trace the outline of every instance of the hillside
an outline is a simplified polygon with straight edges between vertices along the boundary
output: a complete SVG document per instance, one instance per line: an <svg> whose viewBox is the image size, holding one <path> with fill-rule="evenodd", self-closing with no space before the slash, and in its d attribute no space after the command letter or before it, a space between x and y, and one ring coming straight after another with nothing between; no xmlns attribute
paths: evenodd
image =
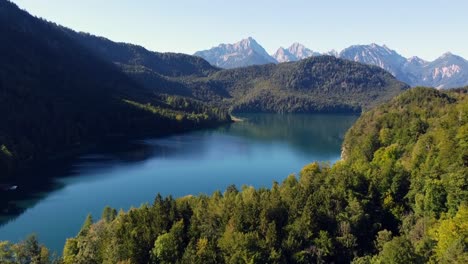
<svg viewBox="0 0 468 264"><path fill-rule="evenodd" d="M216 192L209 196L190 196L177 199L157 195L153 203L124 213L105 207L101 220L94 222L89 215L77 237L67 240L63 254L64 263L164 263L347 263L465 263L468 258L467 248L468 186L468 147L468 92L466 88L451 92L442 92L427 88L415 88L364 114L348 132L344 144L344 159L332 166L314 163L305 166L298 175L290 175L281 184L273 183L271 189L243 187L241 191L230 185L224 193Z"/></svg>
<svg viewBox="0 0 468 264"><path fill-rule="evenodd" d="M118 65L129 67L143 67L156 73L163 76L171 77L188 76L192 75L197 76L204 76L217 70L206 61L198 57L177 53L162 53L150 51L140 46L127 43L117 43L105 38L85 33L78 33L72 30L66 28L62 28L69 36L78 42L87 47L101 57Z"/></svg>
<svg viewBox="0 0 468 264"><path fill-rule="evenodd" d="M389 99L409 87L398 81L388 73L379 68L334 58L330 56L318 56L296 62L280 64L276 65L272 64L220 71L213 74L199 82L195 81L195 85L206 85L214 88L223 87L229 95L228 100L230 109L234 112L276 112L280 113L317 112L358 112Z"/></svg>
<svg viewBox="0 0 468 264"><path fill-rule="evenodd" d="M75 41L54 24L35 18L8 1L0 1L0 33L3 37L0 46L0 111L3 121L0 125L0 184L11 181L13 175L37 161L43 161L51 157L58 157L67 152L91 145L109 136L129 136L149 133L158 134L183 130L220 121L226 121L226 112L212 110L196 100L186 104L184 99L167 101L167 97L156 95L124 74L113 64L95 55L95 53ZM15 176L14 181L21 180ZM182 109L185 104L188 108Z"/></svg>

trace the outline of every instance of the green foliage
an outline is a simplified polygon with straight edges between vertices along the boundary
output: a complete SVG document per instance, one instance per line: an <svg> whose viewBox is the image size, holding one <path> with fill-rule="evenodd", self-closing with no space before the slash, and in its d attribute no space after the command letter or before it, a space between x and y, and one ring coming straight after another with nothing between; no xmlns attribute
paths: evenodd
<svg viewBox="0 0 468 264"><path fill-rule="evenodd" d="M384 245L391 240L392 240L392 232L387 230L383 230L378 232L377 237L375 243L376 249L380 251L382 250Z"/></svg>
<svg viewBox="0 0 468 264"><path fill-rule="evenodd" d="M7 241L3 241L1 242L0 243L0 263L9 264L13 264L15 259L14 257L14 253L11 248L12 244Z"/></svg>
<svg viewBox="0 0 468 264"><path fill-rule="evenodd" d="M63 255L63 263L66 264L70 264L77 263L76 259L79 252L78 243L77 239L73 238L70 238L66 240L66 242L64 246Z"/></svg>
<svg viewBox="0 0 468 264"><path fill-rule="evenodd" d="M53 263L50 255L48 250L44 245L40 245L35 235L30 235L27 239L16 244L12 244L7 241L0 241L0 263L5 264L49 264Z"/></svg>
<svg viewBox="0 0 468 264"><path fill-rule="evenodd" d="M468 208L466 205L462 205L459 209L455 216L442 218L434 225L430 231L430 237L434 239L436 243L434 251L435 251L434 261L438 263L468 263Z"/></svg>
<svg viewBox="0 0 468 264"><path fill-rule="evenodd" d="M343 156L354 165L355 169L365 171L365 175L370 179L383 195L381 199L384 204L397 218L411 205L416 213L429 213L436 216L445 211L455 212L459 205L468 198L466 175L468 171L465 161L466 150L462 133L468 119L468 114L466 110L467 100L464 94L438 92L434 89L420 88L414 88L393 100L389 103L365 114L348 132L343 147L344 151ZM376 141L368 141L367 138L376 138Z"/></svg>
<svg viewBox="0 0 468 264"><path fill-rule="evenodd" d="M88 214L84 222L80 231L79 232L78 236L86 236L89 231L92 224L93 224L93 220L91 214Z"/></svg>
<svg viewBox="0 0 468 264"><path fill-rule="evenodd" d="M152 258L154 263L159 263L163 264L168 263L176 263L182 257L181 253L184 247L184 239L183 241L184 233L184 224L182 219L173 225L169 232L159 235L154 244L154 247L151 252Z"/></svg>
<svg viewBox="0 0 468 264"><path fill-rule="evenodd" d="M0 1L0 34L6 39L0 43L0 109L2 116L0 127L0 185L14 181L25 181L26 171L49 159L61 159L105 140L146 135L160 135L224 123L230 121L226 109L219 107L215 109L202 103L173 97L171 105L165 102L165 96L155 93L153 89L148 89L128 76L112 63L76 39L72 33L52 23L33 17L9 1ZM185 74L198 74L215 70L206 61L192 56L176 54L154 54L138 63L149 63L165 74L177 76ZM168 92L182 85L179 83L160 78L152 84L166 87ZM149 104L158 108L157 113L127 104L124 100L131 101L138 105ZM178 121L176 113L188 118ZM121 50L108 50L115 55ZM141 53L148 52L138 48Z"/></svg>
<svg viewBox="0 0 468 264"><path fill-rule="evenodd" d="M117 217L117 213L116 209L112 208L108 206L106 206L103 210L102 214L101 219L107 222L111 222L112 221Z"/></svg>
<svg viewBox="0 0 468 264"><path fill-rule="evenodd" d="M256 189L245 186L240 190L230 185L224 193L216 192L211 196L189 196L177 199L156 197L153 205L120 213L112 221L105 220L91 225L87 233L67 241L64 252L65 263L117 263L121 261L136 263L335 263L412 263L431 261L439 263L463 263L466 258L467 239L466 212L466 167L464 161L464 135L456 136L468 121L464 111L467 100L465 94L447 93L430 89L416 88L363 115L348 133L344 143L344 159L332 165L313 163L303 167L298 176L290 175L280 184L274 183L271 189ZM444 145L449 143L451 156L447 160ZM369 151L357 151L353 148Z"/></svg>
<svg viewBox="0 0 468 264"><path fill-rule="evenodd" d="M278 113L337 112L358 112L391 98L408 87L395 80L392 76L376 67L371 67L360 64L338 59L328 56L319 56L293 63L284 63L277 65L265 65L220 71L213 74L207 78L195 81L196 85L209 86L210 90L225 89L231 98L229 103L233 112L274 112Z"/></svg>
<svg viewBox="0 0 468 264"><path fill-rule="evenodd" d="M381 252L372 261L372 263L387 264L398 264L417 263L418 258L414 251L414 249L410 241L403 237L395 237L390 241L384 244Z"/></svg>
<svg viewBox="0 0 468 264"><path fill-rule="evenodd" d="M180 126L180 130L196 126L201 126L203 125L208 126L211 124L215 124L220 121L226 122L230 121L230 116L225 110L212 107L192 99L176 97L177 96L161 96L162 102L155 104L148 103L144 104L129 100L123 100L124 102L137 108L169 120L175 120L174 125ZM193 112L189 112L190 109Z"/></svg>

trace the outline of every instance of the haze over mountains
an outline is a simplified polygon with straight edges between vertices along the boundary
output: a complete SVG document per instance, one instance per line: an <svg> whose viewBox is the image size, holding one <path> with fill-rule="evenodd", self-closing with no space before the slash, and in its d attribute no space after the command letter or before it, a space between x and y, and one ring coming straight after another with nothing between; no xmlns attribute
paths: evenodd
<svg viewBox="0 0 468 264"><path fill-rule="evenodd" d="M268 55L263 47L262 47L251 37L234 44L222 44L211 49L197 52L193 55L203 58L215 66L223 68L233 68L272 63L279 63L295 61L314 56L325 55L335 56L335 57L372 65L378 66L388 71L398 79L413 86L430 86L438 88L450 88L468 85L468 61L461 57L447 52L434 61L427 61L415 56L407 59L385 45L381 46L374 43L367 45L353 45L339 52L333 50L325 53L321 53L312 50L299 43L294 43L288 48L280 47L273 55Z"/></svg>

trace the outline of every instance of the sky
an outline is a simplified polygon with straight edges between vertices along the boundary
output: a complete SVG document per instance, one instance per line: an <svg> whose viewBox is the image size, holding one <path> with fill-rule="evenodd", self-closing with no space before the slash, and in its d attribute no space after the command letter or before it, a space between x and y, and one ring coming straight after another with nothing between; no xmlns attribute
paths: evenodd
<svg viewBox="0 0 468 264"><path fill-rule="evenodd" d="M280 46L287 47L294 42L298 42L315 51L324 52L334 49L339 51L351 45L376 43L380 45L384 44L406 57L417 56L427 60L432 60L449 51L468 59L468 0L290 0L286 1L266 0L184 0L63 0L12 0L19 6L34 15L74 29L106 37L114 41L125 42L141 45L150 50L162 52L178 52L192 54L199 50L208 49L221 43L233 43L250 36L257 40L270 54L275 52Z"/></svg>

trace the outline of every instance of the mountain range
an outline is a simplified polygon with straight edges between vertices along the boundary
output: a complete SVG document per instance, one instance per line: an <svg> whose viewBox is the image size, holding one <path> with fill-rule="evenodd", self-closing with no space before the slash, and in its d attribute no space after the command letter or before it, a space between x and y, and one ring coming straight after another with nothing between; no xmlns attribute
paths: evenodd
<svg viewBox="0 0 468 264"><path fill-rule="evenodd" d="M281 63L301 60L313 56L328 55L361 63L378 66L388 71L398 79L412 86L430 86L438 88L450 88L468 85L468 61L461 57L448 52L433 61L426 61L418 57L406 58L384 45L381 46L374 43L369 45L353 45L339 52L333 50L325 53L321 53L312 50L299 43L294 43L288 48L280 47L273 55L268 55L264 48L260 45L251 37L234 44L222 44L217 47L207 50L197 52L193 55L203 58L215 66L223 68L233 68L272 63Z"/></svg>

